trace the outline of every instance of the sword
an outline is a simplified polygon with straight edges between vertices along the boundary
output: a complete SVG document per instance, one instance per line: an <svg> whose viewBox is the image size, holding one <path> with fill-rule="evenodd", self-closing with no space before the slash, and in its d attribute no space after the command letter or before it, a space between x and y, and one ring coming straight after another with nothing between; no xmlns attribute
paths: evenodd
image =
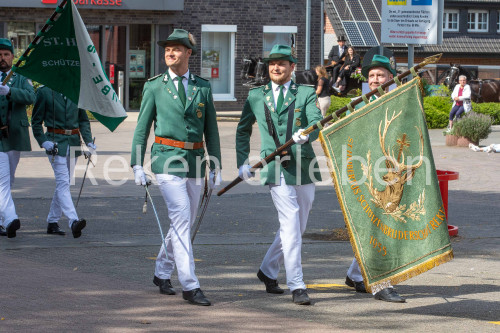
<svg viewBox="0 0 500 333"><path fill-rule="evenodd" d="M213 190L214 189L209 189L208 192L206 191L208 186L207 181L206 184L205 193L203 194L204 204L201 213L198 218L196 225L191 238L191 242L193 243L196 235L199 229L204 216L208 206ZM215 170L214 175L213 181L215 182L217 177L218 171L219 170ZM203 199L202 202L203 204ZM201 203L200 206L201 208Z"/></svg>
<svg viewBox="0 0 500 333"><path fill-rule="evenodd" d="M91 161L91 154L88 158L88 160L85 171L82 181L79 193L75 207L75 210L78 206L78 205L81 195L83 187L85 181L88 168ZM93 143L95 143L95 138L94 136ZM93 163L92 164L95 166Z"/></svg>
<svg viewBox="0 0 500 333"><path fill-rule="evenodd" d="M152 197L149 192L148 188L149 184L145 184L144 187L146 191L146 197L148 197L149 195L150 202L154 212L158 225L160 232L160 233L164 247L165 254L168 259L167 250L167 246L164 235L162 229L160 221L156 210L155 207Z"/></svg>

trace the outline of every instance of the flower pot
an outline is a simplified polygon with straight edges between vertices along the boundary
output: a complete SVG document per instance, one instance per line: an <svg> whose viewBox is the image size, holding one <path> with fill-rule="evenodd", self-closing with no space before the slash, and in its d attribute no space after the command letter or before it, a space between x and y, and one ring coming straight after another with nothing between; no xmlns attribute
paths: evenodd
<svg viewBox="0 0 500 333"><path fill-rule="evenodd" d="M477 146L478 144L478 142L474 142L469 139L465 137L458 137L457 142L457 146L462 147L469 147L470 142L471 143Z"/></svg>
<svg viewBox="0 0 500 333"><path fill-rule="evenodd" d="M458 136L449 134L450 135L446 135L445 138L446 142L445 140L447 146L457 146Z"/></svg>

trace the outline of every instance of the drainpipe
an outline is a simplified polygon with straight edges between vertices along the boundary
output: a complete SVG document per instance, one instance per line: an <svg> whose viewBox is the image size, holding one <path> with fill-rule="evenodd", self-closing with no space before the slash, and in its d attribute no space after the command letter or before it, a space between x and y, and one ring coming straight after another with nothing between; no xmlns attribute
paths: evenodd
<svg viewBox="0 0 500 333"><path fill-rule="evenodd" d="M311 69L310 68L310 26L311 6L311 0L306 0L306 33L305 40L306 38L305 45L305 70Z"/></svg>
<svg viewBox="0 0 500 333"><path fill-rule="evenodd" d="M319 64L323 65L324 63L324 37L325 31L324 33L325 27L325 22L324 18L325 14L324 9L324 0L322 0L321 3L321 29L320 48L320 59Z"/></svg>

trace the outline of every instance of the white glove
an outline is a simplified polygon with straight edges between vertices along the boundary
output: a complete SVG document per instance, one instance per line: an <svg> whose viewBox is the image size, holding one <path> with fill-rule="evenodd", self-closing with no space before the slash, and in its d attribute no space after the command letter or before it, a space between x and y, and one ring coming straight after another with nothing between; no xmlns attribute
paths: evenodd
<svg viewBox="0 0 500 333"><path fill-rule="evenodd" d="M52 151L54 148L54 143L50 141L44 141L42 144L42 148L43 148L48 152Z"/></svg>
<svg viewBox="0 0 500 333"><path fill-rule="evenodd" d="M0 95L6 96L9 92L10 91L10 87L7 85L2 85L0 82Z"/></svg>
<svg viewBox="0 0 500 333"><path fill-rule="evenodd" d="M306 143L309 139L309 135L302 135L302 133L306 130L304 129L300 129L295 133L293 134L292 138L296 144L302 144Z"/></svg>
<svg viewBox="0 0 500 333"><path fill-rule="evenodd" d="M93 156L96 152L97 147L94 143L90 142L91 143L87 143L87 148L88 146L89 151L84 151L84 154L88 159L92 154Z"/></svg>
<svg viewBox="0 0 500 333"><path fill-rule="evenodd" d="M135 179L136 186L137 185L141 185L143 186L148 185L150 184L150 180L146 175L144 171L142 166L138 165L134 165L133 168Z"/></svg>
<svg viewBox="0 0 500 333"><path fill-rule="evenodd" d="M243 179L243 180L254 177L255 176L255 172L250 172L251 166L247 164L248 165L244 165L240 166L239 171L239 178Z"/></svg>
<svg viewBox="0 0 500 333"><path fill-rule="evenodd" d="M221 170L218 171L217 175L214 180L215 172L215 170L211 170L209 173L209 177L208 184L210 189L214 190L220 185L221 181Z"/></svg>

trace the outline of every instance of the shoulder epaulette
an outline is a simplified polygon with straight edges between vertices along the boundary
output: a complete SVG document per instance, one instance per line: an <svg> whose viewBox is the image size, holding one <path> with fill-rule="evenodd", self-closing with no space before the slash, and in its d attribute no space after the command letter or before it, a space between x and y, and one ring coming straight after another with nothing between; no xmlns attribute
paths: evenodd
<svg viewBox="0 0 500 333"><path fill-rule="evenodd" d="M198 80L198 78L203 80L209 82L209 80L198 75L194 74L193 75L197 78Z"/></svg>
<svg viewBox="0 0 500 333"><path fill-rule="evenodd" d="M264 87L266 85L259 85L261 86L256 86L249 89L252 90Z"/></svg>
<svg viewBox="0 0 500 333"><path fill-rule="evenodd" d="M296 84L299 86L313 87L314 89L315 86L310 84L306 84L300 83L302 84Z"/></svg>
<svg viewBox="0 0 500 333"><path fill-rule="evenodd" d="M151 81L156 79L163 75L164 74L159 74L155 76L148 79L148 81Z"/></svg>

